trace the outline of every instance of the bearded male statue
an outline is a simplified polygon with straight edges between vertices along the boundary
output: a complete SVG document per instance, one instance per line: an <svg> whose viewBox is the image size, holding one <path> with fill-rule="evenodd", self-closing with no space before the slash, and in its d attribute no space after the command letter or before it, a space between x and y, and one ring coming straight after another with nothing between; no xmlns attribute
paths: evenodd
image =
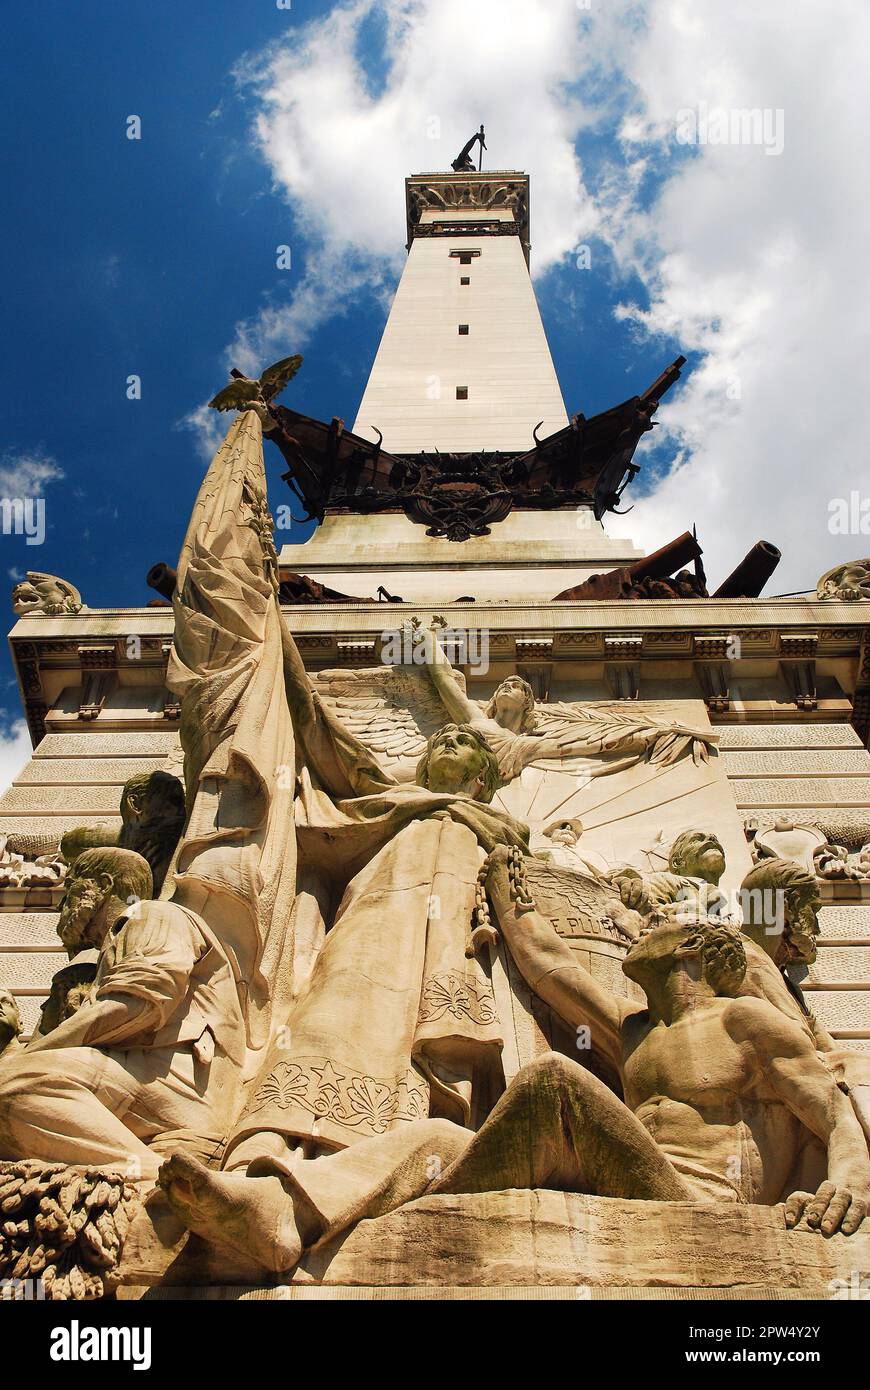
<svg viewBox="0 0 870 1390"><path fill-rule="evenodd" d="M61 905L58 931L72 956L89 947L99 952L92 999L23 1048L0 1058L0 1160L29 1159L104 1166L147 1180L156 1177L161 1154L183 1146L210 1155L219 1144L239 1104L241 1069L245 1059L244 990L219 942L195 914L174 903L150 901L151 873L145 859L131 851L112 847L86 850L74 861Z"/></svg>

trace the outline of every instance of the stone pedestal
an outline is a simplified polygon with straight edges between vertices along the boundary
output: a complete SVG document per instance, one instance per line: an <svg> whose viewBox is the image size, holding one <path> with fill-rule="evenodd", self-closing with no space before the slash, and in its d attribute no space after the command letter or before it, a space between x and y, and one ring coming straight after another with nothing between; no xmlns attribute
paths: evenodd
<svg viewBox="0 0 870 1390"><path fill-rule="evenodd" d="M328 1297L365 1297L365 1289L391 1290L394 1297L442 1296L447 1290L496 1290L507 1287L540 1291L541 1296L588 1298L724 1298L769 1297L825 1299L859 1297L862 1275L870 1280L870 1231L827 1239L805 1227L787 1231L782 1207L735 1207L680 1203L637 1202L550 1191L510 1190L486 1194L427 1197L387 1216L367 1222L308 1256L287 1285L255 1280L250 1272L190 1237L166 1268L168 1228L152 1221L139 1227L124 1253L119 1297L301 1297L319 1288Z"/></svg>

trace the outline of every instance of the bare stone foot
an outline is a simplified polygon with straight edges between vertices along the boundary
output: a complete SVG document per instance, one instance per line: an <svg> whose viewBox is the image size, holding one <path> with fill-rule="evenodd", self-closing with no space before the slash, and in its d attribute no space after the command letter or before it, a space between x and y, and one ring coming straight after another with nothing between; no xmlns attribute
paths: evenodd
<svg viewBox="0 0 870 1390"><path fill-rule="evenodd" d="M302 1245L295 1223L293 1204L279 1178L272 1176L252 1178L241 1172L229 1173L209 1169L191 1155L179 1152L167 1159L160 1168L158 1181L173 1209L189 1230L213 1244L230 1248L248 1259L253 1259L271 1273L284 1273L293 1269L301 1257Z"/></svg>

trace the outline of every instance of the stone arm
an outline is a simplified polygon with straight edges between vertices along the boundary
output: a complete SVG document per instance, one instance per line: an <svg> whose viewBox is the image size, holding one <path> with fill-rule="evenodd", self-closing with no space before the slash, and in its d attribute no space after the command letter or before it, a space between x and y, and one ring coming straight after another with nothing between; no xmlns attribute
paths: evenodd
<svg viewBox="0 0 870 1390"><path fill-rule="evenodd" d="M814 1014L810 1011L808 1015L808 1021L814 1036L817 1050L822 1053L836 1052L840 1050L830 1033L819 1023Z"/></svg>
<svg viewBox="0 0 870 1390"><path fill-rule="evenodd" d="M432 630L424 636L426 659L426 666L435 689L451 720L457 724L468 723L475 724L488 723L479 706L467 696L457 684L453 668L438 640L435 631Z"/></svg>
<svg viewBox="0 0 870 1390"><path fill-rule="evenodd" d="M284 686L300 759L309 769L317 784L338 800L380 792L396 784L396 778L387 772L370 752L321 700L312 688L300 654L282 613L280 619Z"/></svg>
<svg viewBox="0 0 870 1390"><path fill-rule="evenodd" d="M620 1074L622 1070L622 1028L627 1016L637 1011L636 1007L600 985L588 971L578 964L574 953L560 938L550 922L533 907L529 909L513 899L508 869L510 851L500 846L488 858L486 889L509 950L523 978L536 995L549 1005L570 1027L585 1026L590 1027L593 1048L607 1058Z"/></svg>
<svg viewBox="0 0 870 1390"><path fill-rule="evenodd" d="M108 826L86 827L72 828L63 834L60 843L60 853L67 863L71 864L78 855L88 849L118 846L121 831Z"/></svg>
<svg viewBox="0 0 870 1390"><path fill-rule="evenodd" d="M626 763L601 767L592 771L591 776L607 775L646 756L650 764L665 768L675 765L685 754L690 753L697 766L709 760L709 749L715 742L718 735L678 723L661 724L638 721L632 726L625 723L607 725L607 721L591 721L587 737L586 752L603 754L620 753L626 755Z"/></svg>
<svg viewBox="0 0 870 1390"><path fill-rule="evenodd" d="M717 885L664 871L644 875L631 867L625 866L613 872L610 879L624 906L645 915L655 912L664 915L671 915L682 910L703 912L712 915L722 912L727 906L727 899Z"/></svg>
<svg viewBox="0 0 870 1390"><path fill-rule="evenodd" d="M141 906L137 916L125 919L104 947L98 971L96 997L44 1037L33 1038L26 1052L81 1046L133 1047L146 1045L185 1000L193 967L208 946L205 940L181 914L168 918L148 912L148 905ZM106 958L107 948L114 956L110 963Z"/></svg>
<svg viewBox="0 0 870 1390"><path fill-rule="evenodd" d="M786 1204L786 1222L794 1227L805 1212L809 1226L819 1227L826 1236L838 1230L847 1235L857 1230L870 1208L870 1162L864 1137L850 1102L818 1056L805 1031L766 1000L741 997L728 1015L728 1028L737 1041L750 1043L763 1077L778 1098L827 1147L828 1175L815 1195L802 1192L791 1194Z"/></svg>

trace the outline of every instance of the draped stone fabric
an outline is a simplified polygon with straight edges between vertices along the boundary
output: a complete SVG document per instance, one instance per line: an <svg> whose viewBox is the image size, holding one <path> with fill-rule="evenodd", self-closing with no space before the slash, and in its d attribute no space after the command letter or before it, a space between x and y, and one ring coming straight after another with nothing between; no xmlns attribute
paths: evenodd
<svg viewBox="0 0 870 1390"><path fill-rule="evenodd" d="M270 1131L298 1138L314 1137L328 1147L344 1146L433 1113L468 1123L475 1077L498 1068L503 1035L488 973L476 957L465 957L480 862L494 843L525 843L525 829L505 813L463 797L398 786L370 796L333 802L303 775L296 810L301 863L315 863L338 880L352 868L306 989L278 1037L227 1150L252 1133Z"/></svg>
<svg viewBox="0 0 870 1390"><path fill-rule="evenodd" d="M266 512L261 423L254 412L245 412L234 421L202 484L182 550L174 599L175 639L166 683L182 702L182 734L189 823L163 893L199 914L221 942L247 992L248 1042L254 1051L266 1045L274 1018L283 1019L293 985L286 962L292 948L291 923L296 881L296 850L292 808L295 755L293 728L283 688L281 626L276 593L274 550Z"/></svg>
<svg viewBox="0 0 870 1390"><path fill-rule="evenodd" d="M527 831L507 813L460 795L435 794L419 787L400 787L314 695L277 603L275 561L266 507L260 421L249 411L233 424L201 487L182 550L174 604L177 630L167 683L181 699L189 821L165 892L202 918L224 948L247 995L249 1076L256 1076L238 1133L271 1128L287 1134L317 1133L336 1147L423 1114L437 1103L463 1121L468 1118L474 1071L484 1057L496 1057L502 1041L489 980L477 960L464 957L482 855L498 843L526 843ZM298 978L293 926L302 912L302 884L311 954Z"/></svg>

